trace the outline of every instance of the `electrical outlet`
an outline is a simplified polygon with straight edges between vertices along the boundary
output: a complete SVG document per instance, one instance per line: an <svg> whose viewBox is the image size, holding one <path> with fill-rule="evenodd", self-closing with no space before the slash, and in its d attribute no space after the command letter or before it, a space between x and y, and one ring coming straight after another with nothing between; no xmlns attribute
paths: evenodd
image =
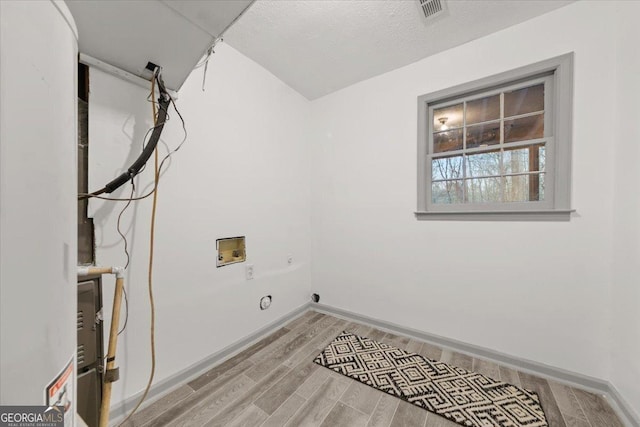
<svg viewBox="0 0 640 427"><path fill-rule="evenodd" d="M250 265L246 265L245 269L246 279L247 280L252 280L254 277L254 268L253 264L248 264Z"/></svg>
<svg viewBox="0 0 640 427"><path fill-rule="evenodd" d="M294 264L293 263L293 255L291 254L289 254L287 258L287 263L290 265Z"/></svg>

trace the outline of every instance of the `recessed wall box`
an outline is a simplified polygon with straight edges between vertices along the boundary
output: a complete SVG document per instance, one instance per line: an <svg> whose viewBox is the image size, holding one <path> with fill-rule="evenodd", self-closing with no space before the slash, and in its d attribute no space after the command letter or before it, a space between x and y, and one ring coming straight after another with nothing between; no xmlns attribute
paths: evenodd
<svg viewBox="0 0 640 427"><path fill-rule="evenodd" d="M245 236L239 237L216 239L217 257L217 267L221 267L227 265L246 261Z"/></svg>

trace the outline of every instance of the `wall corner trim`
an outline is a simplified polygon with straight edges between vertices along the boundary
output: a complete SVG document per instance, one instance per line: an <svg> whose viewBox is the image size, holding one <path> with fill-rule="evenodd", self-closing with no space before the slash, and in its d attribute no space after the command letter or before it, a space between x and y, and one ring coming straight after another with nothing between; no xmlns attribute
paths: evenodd
<svg viewBox="0 0 640 427"><path fill-rule="evenodd" d="M640 427L640 415L620 393L613 383L609 382L608 384L609 388L606 397L611 406L620 418L628 425L632 427Z"/></svg>

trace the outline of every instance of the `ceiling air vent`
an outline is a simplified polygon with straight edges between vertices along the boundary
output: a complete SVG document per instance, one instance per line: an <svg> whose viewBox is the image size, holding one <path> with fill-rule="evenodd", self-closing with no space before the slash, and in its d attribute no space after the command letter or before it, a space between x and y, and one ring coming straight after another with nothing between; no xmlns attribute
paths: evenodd
<svg viewBox="0 0 640 427"><path fill-rule="evenodd" d="M418 0L419 3L426 18L429 18L439 14L443 11L443 4L444 0Z"/></svg>

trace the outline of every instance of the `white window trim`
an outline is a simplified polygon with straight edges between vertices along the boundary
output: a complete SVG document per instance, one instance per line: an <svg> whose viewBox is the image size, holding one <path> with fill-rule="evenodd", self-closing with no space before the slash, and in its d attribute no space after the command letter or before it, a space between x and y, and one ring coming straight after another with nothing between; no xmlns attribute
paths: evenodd
<svg viewBox="0 0 640 427"><path fill-rule="evenodd" d="M573 211L570 206L571 182L571 160L573 97L573 52L523 67L418 97L418 208L414 215L420 220L517 220L568 221ZM436 205L428 203L431 191L430 184L431 168L430 157L431 141L429 117L429 106L445 100L454 98L458 101L477 92L486 92L498 87L502 90L523 80L531 79L546 73L552 76L552 103L554 111L545 115L545 128L553 128L553 136L541 138L546 142L549 151L547 164L554 167L552 189L552 196L546 202L471 204L465 205L465 210L455 210L455 206L443 205ZM551 127L547 126L551 120Z"/></svg>

